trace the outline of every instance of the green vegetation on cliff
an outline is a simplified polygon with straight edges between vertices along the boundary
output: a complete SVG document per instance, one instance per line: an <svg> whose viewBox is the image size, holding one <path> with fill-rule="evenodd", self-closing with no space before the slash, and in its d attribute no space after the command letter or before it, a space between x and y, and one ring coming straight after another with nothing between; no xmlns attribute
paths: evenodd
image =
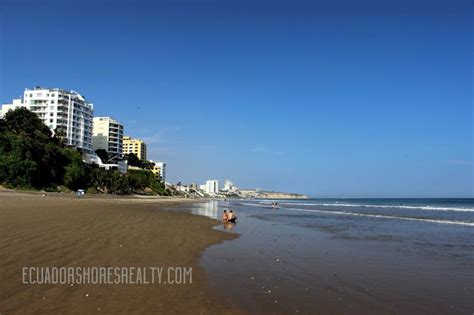
<svg viewBox="0 0 474 315"><path fill-rule="evenodd" d="M169 194L161 180L157 179L149 170L134 170L122 175L117 169L107 170L100 168L96 165L90 165L83 163L81 153L75 149L66 147L59 131L53 137L50 130L35 114L24 108L21 108L7 112L0 121L0 183L7 187L16 188L55 190L61 185L73 190L81 188L91 191L119 194L142 193L165 195Z"/></svg>

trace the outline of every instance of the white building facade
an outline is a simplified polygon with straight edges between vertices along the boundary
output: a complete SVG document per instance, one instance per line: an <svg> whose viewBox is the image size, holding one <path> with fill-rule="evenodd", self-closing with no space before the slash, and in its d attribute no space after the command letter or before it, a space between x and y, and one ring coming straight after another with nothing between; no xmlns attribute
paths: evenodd
<svg viewBox="0 0 474 315"><path fill-rule="evenodd" d="M210 195L215 195L219 193L219 184L218 180L208 180L205 185L201 185L200 188Z"/></svg>
<svg viewBox="0 0 474 315"><path fill-rule="evenodd" d="M154 162L156 168L159 168L159 174L163 182L166 180L166 163L162 162Z"/></svg>
<svg viewBox="0 0 474 315"><path fill-rule="evenodd" d="M236 186L234 186L234 185L231 181L227 179L224 184L224 188L223 190L227 192L236 192L238 190Z"/></svg>
<svg viewBox="0 0 474 315"><path fill-rule="evenodd" d="M123 154L123 139L124 127L121 123L114 119L110 117L93 117L93 133L92 138L93 150L103 149L107 151L110 160L114 160L117 161L121 159Z"/></svg>
<svg viewBox="0 0 474 315"><path fill-rule="evenodd" d="M13 100L12 104L4 104L2 107L2 115L5 115L7 111L21 107L24 107L38 115L45 125L49 127L54 134L58 129L64 134L65 144L71 146L82 149L84 153L93 154L92 137L93 104L86 101L84 97L75 91L68 91L56 88L46 88L36 87L33 89L25 89L23 99L17 99Z"/></svg>
<svg viewBox="0 0 474 315"><path fill-rule="evenodd" d="M22 99L14 99L12 103L10 104L3 104L0 110L0 118L3 118L3 115L7 113L9 111L17 108L24 107L26 108L26 105L23 104Z"/></svg>

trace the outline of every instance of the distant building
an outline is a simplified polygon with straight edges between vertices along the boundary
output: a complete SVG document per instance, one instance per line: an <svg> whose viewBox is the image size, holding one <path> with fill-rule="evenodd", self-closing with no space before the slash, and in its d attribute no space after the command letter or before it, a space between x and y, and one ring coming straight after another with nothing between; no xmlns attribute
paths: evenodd
<svg viewBox="0 0 474 315"><path fill-rule="evenodd" d="M92 140L94 152L95 150L102 149L106 150L111 160L118 160L122 158L123 150L123 134L124 128L122 124L116 120L110 117L93 117L93 133Z"/></svg>
<svg viewBox="0 0 474 315"><path fill-rule="evenodd" d="M223 190L227 192L235 192L239 189L238 188L234 186L234 185L231 181L227 179L224 184L224 188Z"/></svg>
<svg viewBox="0 0 474 315"><path fill-rule="evenodd" d="M63 133L66 145L82 149L84 153L93 153L92 140L92 128L93 104L86 101L84 97L75 91L68 91L56 88L46 88L36 87L33 89L25 89L22 99L16 99L10 104L4 104L1 111L3 116L10 110L21 107L25 107L32 112L36 113L43 122L54 134L57 130Z"/></svg>
<svg viewBox="0 0 474 315"><path fill-rule="evenodd" d="M230 180L226 179L228 180L225 180L224 185L224 190L228 191L233 185L233 184Z"/></svg>
<svg viewBox="0 0 474 315"><path fill-rule="evenodd" d="M166 179L166 163L163 162L149 161L155 164L152 170L152 172L156 175L154 176L159 175L164 182Z"/></svg>
<svg viewBox="0 0 474 315"><path fill-rule="evenodd" d="M205 191L207 194L212 195L218 194L219 190L219 184L218 180L210 180L206 181L206 184L200 186L201 190Z"/></svg>
<svg viewBox="0 0 474 315"><path fill-rule="evenodd" d="M123 154L125 155L133 153L134 154L141 160L146 160L147 152L147 148L145 142L139 139L132 139L132 138L128 136L124 136L123 139Z"/></svg>
<svg viewBox="0 0 474 315"><path fill-rule="evenodd" d="M187 185L177 185L176 188L176 190L183 192L185 192L189 193L190 191L190 187Z"/></svg>

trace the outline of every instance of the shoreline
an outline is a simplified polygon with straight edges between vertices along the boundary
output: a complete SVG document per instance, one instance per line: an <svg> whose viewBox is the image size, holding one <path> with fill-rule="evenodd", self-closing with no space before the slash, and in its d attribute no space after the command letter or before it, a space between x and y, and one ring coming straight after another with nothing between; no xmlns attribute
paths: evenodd
<svg viewBox="0 0 474 315"><path fill-rule="evenodd" d="M13 191L0 190L0 220L4 226L0 232L0 256L5 257L0 262L1 277L0 286L0 312L11 314L27 312L48 313L85 313L98 312L115 313L119 312L142 313L195 313L210 314L217 313L232 314L241 313L235 308L230 308L217 300L215 292L210 288L206 273L199 264L200 257L206 248L237 237L214 229L218 221L187 212L167 210L168 206L187 209L191 204L206 200L183 198L155 198L104 196L97 197L90 195L79 199L71 194ZM22 283L22 267L95 267L110 266L143 268L156 267L183 267L192 268L192 283L182 284L144 284L140 285L122 284L35 285Z"/></svg>
<svg viewBox="0 0 474 315"><path fill-rule="evenodd" d="M264 192L262 196L258 197L230 197L226 196L212 197L197 197L175 196L148 195L132 194L121 194L123 195L104 193L86 193L85 196L89 199L93 198L102 199L130 199L137 200L141 199L160 200L194 200L198 201L221 200L295 200L300 200L312 199L305 195L294 193L272 192ZM76 193L74 191L64 192L66 191L60 192L56 191L50 192L43 190L29 190L21 188L17 189L9 188L0 185L0 194L3 193L41 195L45 194L51 196L63 196L76 197Z"/></svg>
<svg viewBox="0 0 474 315"><path fill-rule="evenodd" d="M111 199L122 200L126 200L130 201L133 200L174 201L193 201L197 202L200 200L208 200L208 198L190 198L178 196L171 196L149 195L127 194L120 195L118 194L96 193L86 193L84 199L93 200L104 200ZM16 189L6 188L0 185L0 197L8 195L40 196L45 195L49 197L61 197L75 199L79 199L74 191L66 192L50 192L42 190L34 190Z"/></svg>

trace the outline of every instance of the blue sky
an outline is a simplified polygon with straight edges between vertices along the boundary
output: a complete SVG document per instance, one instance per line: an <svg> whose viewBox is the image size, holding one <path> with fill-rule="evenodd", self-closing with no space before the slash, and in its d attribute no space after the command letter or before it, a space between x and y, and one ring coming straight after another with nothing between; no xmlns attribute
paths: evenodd
<svg viewBox="0 0 474 315"><path fill-rule="evenodd" d="M177 3L142 1L133 2L53 1L0 1L1 18L0 25L0 102L5 103L20 95L25 87L44 86L77 90L95 104L95 115L110 115L125 123L126 134L146 139L149 147L149 158L167 161L169 181L202 182L209 178L230 179L241 187L300 192L315 196L336 196L359 197L474 196L473 181L473 7L469 1L401 1L355 1L321 2L241 2L181 1Z"/></svg>

